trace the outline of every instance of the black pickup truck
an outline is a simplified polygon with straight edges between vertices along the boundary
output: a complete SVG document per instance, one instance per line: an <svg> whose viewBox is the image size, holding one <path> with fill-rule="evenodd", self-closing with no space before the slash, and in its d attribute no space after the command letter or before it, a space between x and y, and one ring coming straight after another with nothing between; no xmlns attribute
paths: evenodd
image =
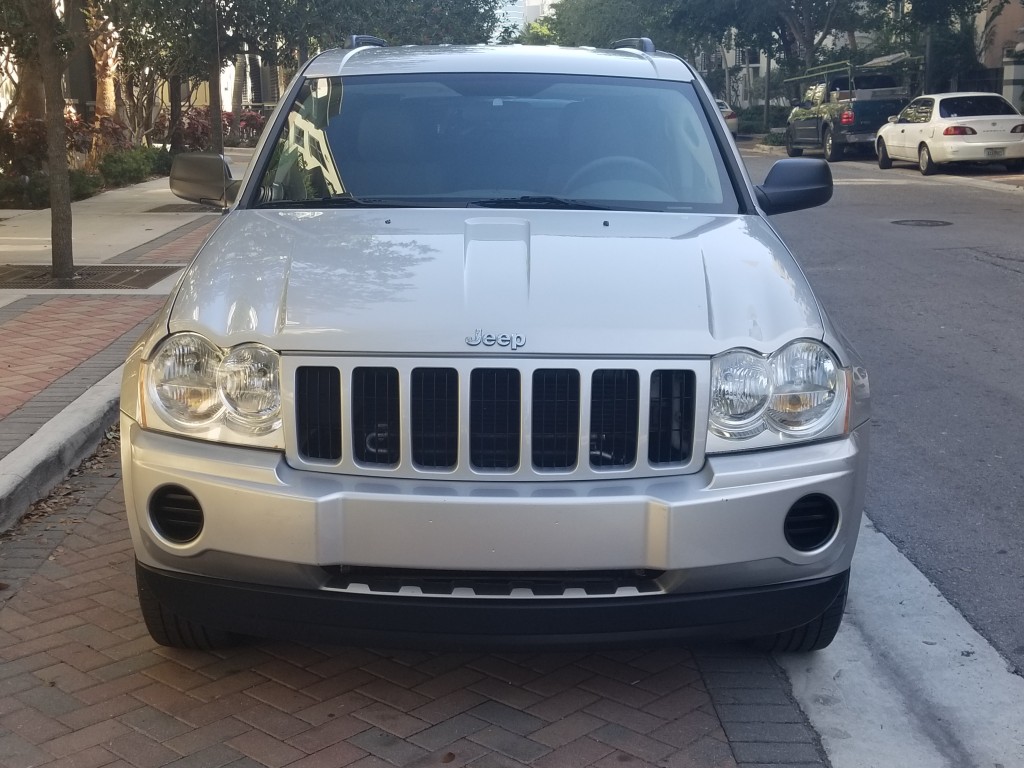
<svg viewBox="0 0 1024 768"><path fill-rule="evenodd" d="M886 123L889 116L898 113L908 102L908 92L892 74L855 68L847 63L830 65L809 70L805 75L787 81L805 88L802 99L793 103L793 108L788 118L785 136L787 152L790 157L801 156L805 149L821 149L829 162L839 161L847 148L859 148L865 151L872 151L877 130Z"/></svg>

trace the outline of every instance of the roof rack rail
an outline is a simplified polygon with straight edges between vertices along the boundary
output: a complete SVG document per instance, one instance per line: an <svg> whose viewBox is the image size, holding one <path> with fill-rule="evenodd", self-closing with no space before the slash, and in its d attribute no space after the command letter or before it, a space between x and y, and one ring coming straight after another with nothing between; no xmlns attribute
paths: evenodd
<svg viewBox="0 0 1024 768"><path fill-rule="evenodd" d="M637 49L645 53L652 53L656 52L656 48L651 38L645 37L639 37L637 38L628 38L615 41L609 46L613 49L628 48Z"/></svg>
<svg viewBox="0 0 1024 768"><path fill-rule="evenodd" d="M356 48L365 46L388 47L387 41L371 35L352 35L348 38L349 48Z"/></svg>

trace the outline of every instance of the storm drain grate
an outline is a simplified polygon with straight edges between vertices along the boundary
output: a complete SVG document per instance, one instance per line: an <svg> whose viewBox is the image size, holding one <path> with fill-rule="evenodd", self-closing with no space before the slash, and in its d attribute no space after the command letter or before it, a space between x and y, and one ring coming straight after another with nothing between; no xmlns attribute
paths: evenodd
<svg viewBox="0 0 1024 768"><path fill-rule="evenodd" d="M939 227L952 225L952 222L937 220L920 220L913 219L909 220L896 220L891 223L903 226L926 227Z"/></svg>
<svg viewBox="0 0 1024 768"><path fill-rule="evenodd" d="M165 278L181 270L180 266L95 265L79 267L71 279L51 277L49 265L0 265L0 289L145 289L151 287Z"/></svg>

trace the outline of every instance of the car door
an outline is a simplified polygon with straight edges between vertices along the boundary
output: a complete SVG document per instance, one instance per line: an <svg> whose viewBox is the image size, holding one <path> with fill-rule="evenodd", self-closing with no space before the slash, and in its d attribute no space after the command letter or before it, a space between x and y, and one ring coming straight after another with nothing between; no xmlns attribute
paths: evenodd
<svg viewBox="0 0 1024 768"><path fill-rule="evenodd" d="M894 125L887 133L886 139L887 149L890 157L894 159L917 161L916 143L911 155L910 144L911 140L908 136L908 130L914 130L922 98L914 100L900 112Z"/></svg>
<svg viewBox="0 0 1024 768"><path fill-rule="evenodd" d="M799 144L806 145L817 145L819 141L818 127L819 123L819 117L815 107L821 103L825 86L823 82L808 88L800 105L794 109L790 120L794 137Z"/></svg>
<svg viewBox="0 0 1024 768"><path fill-rule="evenodd" d="M922 142L927 142L931 137L934 127L931 121L934 112L935 102L934 98L926 97L921 97L916 100L917 108L912 121L908 126L906 132L907 148L907 159L916 161L918 157L918 148Z"/></svg>

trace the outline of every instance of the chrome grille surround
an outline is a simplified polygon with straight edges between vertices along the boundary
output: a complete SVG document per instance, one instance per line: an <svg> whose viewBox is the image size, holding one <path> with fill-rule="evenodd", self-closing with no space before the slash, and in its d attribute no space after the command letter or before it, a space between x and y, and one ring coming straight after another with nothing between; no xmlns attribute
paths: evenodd
<svg viewBox="0 0 1024 768"><path fill-rule="evenodd" d="M303 470L360 476L481 481L555 481L642 477L696 472L704 463L709 395L710 361L706 359L660 358L577 358L500 356L484 357L429 357L339 356L284 354L282 358L283 410L285 417L286 456L290 466ZM518 372L518 462L512 467L475 466L471 454L471 384L475 370ZM356 369L392 368L397 372L399 424L397 461L384 465L361 462L353 446L353 384ZM534 419L534 387L559 370L578 373L578 429L575 465L566 467L536 466L534 439L534 428L546 419ZM591 414L595 375L624 371L638 382L636 413L636 445L628 451L633 460L627 465L595 466L591 459L591 427L608 415ZM656 372L670 372L672 379L686 378L691 384L683 420L693 436L682 460L652 462L665 451L649 449L648 429L652 419L652 380L657 381ZM417 421L422 424L423 391L414 404L413 375L423 381L422 369L442 372L446 379L454 373L457 417L457 448L441 450L424 449L421 434L414 439L412 427L414 410L418 412ZM302 434L296 414L336 413L340 419L341 457L313 458L299 448L311 442ZM340 415L337 408L314 407L297 401L297 374L302 367L310 370L316 378L323 378L323 370L337 370L340 381ZM454 466L425 466L414 462L414 456L443 456L454 456ZM664 410L663 394L654 393L657 409ZM663 414L654 414L654 424L664 421ZM432 390L428 401L435 402L436 393ZM622 445L621 435L615 435L616 445Z"/></svg>

